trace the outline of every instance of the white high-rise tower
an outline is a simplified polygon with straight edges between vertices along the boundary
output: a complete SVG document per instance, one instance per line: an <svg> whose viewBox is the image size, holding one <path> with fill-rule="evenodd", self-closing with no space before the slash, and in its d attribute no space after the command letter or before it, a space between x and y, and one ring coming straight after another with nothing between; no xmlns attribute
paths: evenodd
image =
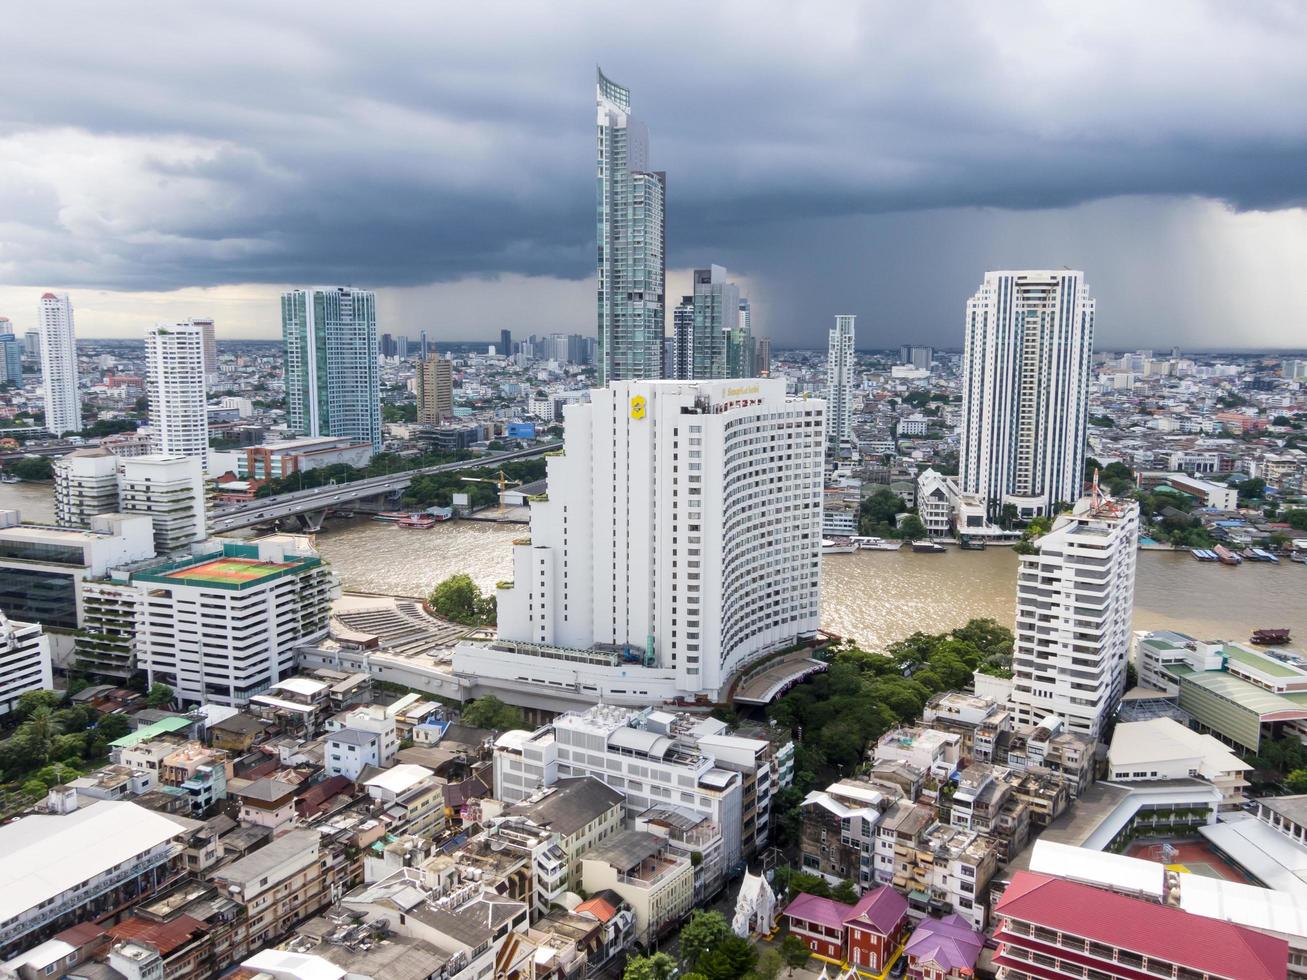
<svg viewBox="0 0 1307 980"><path fill-rule="evenodd" d="M45 400L45 428L56 436L66 432L80 432L83 427L81 417L73 310L68 295L48 292L41 297L38 323L41 339L42 382Z"/></svg>
<svg viewBox="0 0 1307 980"><path fill-rule="evenodd" d="M209 453L204 354L204 330L199 322L158 324L146 330L145 338L146 367L152 453L199 458L203 470L207 471Z"/></svg>
<svg viewBox="0 0 1307 980"><path fill-rule="evenodd" d="M1072 511L1058 516L1052 530L1036 541L1037 553L1020 557L1011 700L1019 723L1033 724L1052 714L1062 719L1071 730L1097 739L1124 692L1131 633L1139 511L1137 503L1103 498L1096 494L1079 500Z"/></svg>
<svg viewBox="0 0 1307 980"><path fill-rule="evenodd" d="M963 423L960 459L960 490L985 497L991 519L999 519L1006 504L1016 508L1017 516L1026 519L1050 513L1055 502L1073 503L1082 494L1089 376L1095 308L1080 271L989 271L978 292L967 303L963 369Z"/></svg>
<svg viewBox="0 0 1307 980"><path fill-rule="evenodd" d="M591 393L591 403L566 406L565 452L548 459L548 496L531 502L531 539L515 548L515 581L497 591L499 644L460 650L454 665L498 691L547 698L558 695L560 682L574 699L644 705L677 696L720 693L744 665L815 633L819 615L824 406L821 400L787 397L784 380L617 382Z"/></svg>
<svg viewBox="0 0 1307 980"><path fill-rule="evenodd" d="M598 353L600 386L614 380L660 378L663 372L665 289L665 173L648 171L648 130L631 115L630 91L597 73L597 147Z"/></svg>
<svg viewBox="0 0 1307 980"><path fill-rule="evenodd" d="M838 453L840 447L852 441L852 396L855 367L855 315L836 315L834 328L830 329L828 352L828 394L827 398L828 414L828 445L832 452Z"/></svg>

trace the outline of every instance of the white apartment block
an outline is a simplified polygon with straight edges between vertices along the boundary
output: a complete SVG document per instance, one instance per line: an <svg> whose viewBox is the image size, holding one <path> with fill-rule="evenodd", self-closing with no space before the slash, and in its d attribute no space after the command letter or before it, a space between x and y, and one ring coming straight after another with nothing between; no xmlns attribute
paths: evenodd
<svg viewBox="0 0 1307 980"><path fill-rule="evenodd" d="M160 454L150 454L121 460L119 477L120 511L125 514L141 514L149 517L153 524L156 549L159 554L169 554L207 537L207 521L205 509L203 463L198 457Z"/></svg>
<svg viewBox="0 0 1307 980"><path fill-rule="evenodd" d="M855 348L855 315L836 315L835 326L830 330L828 344L827 399L827 428L829 447L835 452L852 441L853 392L856 361Z"/></svg>
<svg viewBox="0 0 1307 980"><path fill-rule="evenodd" d="M52 665L49 641L40 625L10 620L0 611L0 716L9 713L16 705L19 697L25 692L52 688Z"/></svg>
<svg viewBox="0 0 1307 980"><path fill-rule="evenodd" d="M502 696L561 689L584 701L646 705L678 696L717 695L745 665L814 634L819 624L823 402L786 397L783 380L627 382L592 391L590 403L566 408L565 452L548 459L549 498L531 502L531 541L514 549L515 581L498 589L499 634L496 642L460 645L454 667Z"/></svg>
<svg viewBox="0 0 1307 980"><path fill-rule="evenodd" d="M987 273L979 291L967 302L963 362L963 420L960 457L961 492L985 497L991 518L997 517L1005 504L1015 506L1022 519L1048 514L1055 502L1072 502L1081 496L1095 305L1090 298L1081 271L1008 271Z"/></svg>
<svg viewBox="0 0 1307 980"><path fill-rule="evenodd" d="M534 732L512 731L500 736L494 748L494 796L499 800L514 804L563 777L592 775L625 795L626 814L631 820L653 806L674 805L707 818L721 830L726 864L729 868L742 858L743 774L721 766L709 752L700 750L694 733L682 717L663 712L598 705L584 712L564 714Z"/></svg>
<svg viewBox="0 0 1307 980"><path fill-rule="evenodd" d="M92 516L117 512L119 508L118 458L103 448L86 448L77 450L59 459L53 464L56 523L63 527L87 527Z"/></svg>
<svg viewBox="0 0 1307 980"><path fill-rule="evenodd" d="M1018 577L1012 703L1018 724L1037 724L1050 714L1063 720L1069 730L1097 740L1124 692L1126 667L1130 649L1138 526L1138 504L1096 495L1079 500L1072 511L1057 518L1051 531L1036 541L1037 553L1021 557Z"/></svg>
<svg viewBox="0 0 1307 980"><path fill-rule="evenodd" d="M305 536L271 535L252 542L213 542L220 547L207 553L160 562L132 572L130 581L145 594L138 646L138 665L147 672L149 683L163 682L172 687L181 702L241 706L295 671L295 647L322 639L328 633L331 602L338 590L333 576Z"/></svg>
<svg viewBox="0 0 1307 980"><path fill-rule="evenodd" d="M159 324L147 329L145 334L146 378L152 447L157 454L198 458L202 469L207 472L209 459L208 407L206 400L206 377L204 356L205 340L202 326L198 322Z"/></svg>
<svg viewBox="0 0 1307 980"><path fill-rule="evenodd" d="M943 475L930 467L918 474L916 498L919 516L930 538L948 538L954 535L955 515L959 494L956 478Z"/></svg>
<svg viewBox="0 0 1307 980"><path fill-rule="evenodd" d="M83 427L81 416L73 309L68 295L47 292L41 296L38 321L45 411L45 428L57 436L67 431L80 432Z"/></svg>

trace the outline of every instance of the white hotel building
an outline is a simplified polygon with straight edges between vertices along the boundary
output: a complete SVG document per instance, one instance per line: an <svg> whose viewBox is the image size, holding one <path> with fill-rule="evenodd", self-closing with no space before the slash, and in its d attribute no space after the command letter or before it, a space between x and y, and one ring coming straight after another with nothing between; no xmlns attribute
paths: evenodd
<svg viewBox="0 0 1307 980"><path fill-rule="evenodd" d="M511 701L554 692L573 706L597 702L645 705L679 696L718 695L742 666L813 635L819 624L824 402L786 397L784 380L749 379L712 381L628 381L593 391L590 404L567 406L565 452L548 459L548 497L532 502L531 538L515 550L515 580L497 591L499 638L487 644L463 643L455 653L454 672Z"/></svg>
<svg viewBox="0 0 1307 980"><path fill-rule="evenodd" d="M1011 700L1018 724L1037 724L1050 714L1065 720L1069 730L1098 739L1125 691L1126 667L1130 649L1138 526L1138 504L1095 496L1080 499L1072 512L1058 516L1051 531L1036 541L1037 553L1020 557Z"/></svg>

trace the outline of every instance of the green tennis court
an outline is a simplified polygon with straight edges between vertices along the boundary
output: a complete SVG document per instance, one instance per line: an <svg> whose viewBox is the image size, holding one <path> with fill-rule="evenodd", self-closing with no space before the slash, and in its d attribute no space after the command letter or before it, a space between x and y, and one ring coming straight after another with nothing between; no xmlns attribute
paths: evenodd
<svg viewBox="0 0 1307 980"><path fill-rule="evenodd" d="M196 581L220 584L243 584L255 581L274 574L293 565L234 558L224 557L212 561L167 573L166 578L192 582Z"/></svg>

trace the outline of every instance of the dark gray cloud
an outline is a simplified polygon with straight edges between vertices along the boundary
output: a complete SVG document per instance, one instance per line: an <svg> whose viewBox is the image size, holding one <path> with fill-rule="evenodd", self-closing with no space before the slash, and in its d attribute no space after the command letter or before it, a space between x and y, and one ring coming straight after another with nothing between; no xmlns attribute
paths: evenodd
<svg viewBox="0 0 1307 980"><path fill-rule="evenodd" d="M818 336L832 305L862 311L869 340L914 332L940 343L955 334L960 305L987 266L1081 264L1117 304L1117 324L1195 336L1218 329L1209 304L1160 306L1150 282L1194 283L1200 300L1211 257L1166 229L1213 235L1230 230L1197 200L1252 212L1293 210L1307 197L1307 11L1298 5L958 3L661 4L657 10L609 4L326 4L112 5L89 2L20 5L7 13L8 45L0 72L0 283L154 292L190 286L339 280L393 288L505 275L587 280L593 251L592 66L597 62L632 89L637 113L651 126L653 165L669 172L669 262L677 268L722 260L755 284L759 320L785 342ZM1277 248L1307 249L1307 230L1274 233ZM1131 259L1156 267L1145 281L1131 274ZM450 328L464 335L488 325L469 322Z"/></svg>

